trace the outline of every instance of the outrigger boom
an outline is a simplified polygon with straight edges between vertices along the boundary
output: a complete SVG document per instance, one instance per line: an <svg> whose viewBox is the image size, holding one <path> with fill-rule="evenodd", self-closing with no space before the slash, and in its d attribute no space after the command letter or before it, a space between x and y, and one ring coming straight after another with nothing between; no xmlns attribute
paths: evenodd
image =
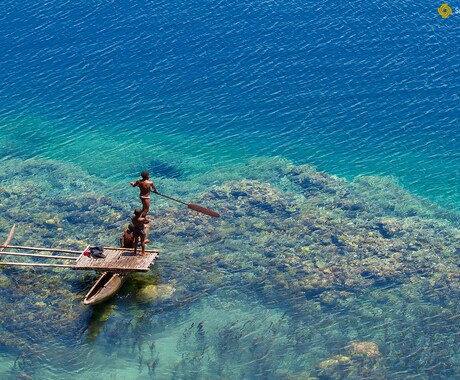
<svg viewBox="0 0 460 380"><path fill-rule="evenodd" d="M0 265L13 266L19 266L48 267L57 267L70 268L74 269L74 265L58 264L38 263L33 263L15 262L0 262Z"/></svg>
<svg viewBox="0 0 460 380"><path fill-rule="evenodd" d="M49 248L21 246L3 244L5 245L0 246L2 248L18 249L27 250L41 251L52 252L68 253L75 254L81 254L81 251L72 250L55 248Z"/></svg>
<svg viewBox="0 0 460 380"><path fill-rule="evenodd" d="M93 305L107 299L118 291L126 278L127 274L133 272L145 272L150 270L159 255L159 250L145 250L143 255L133 255L134 250L130 248L108 247L104 247L104 257L100 258L94 258L85 254L91 247L89 244L84 251L56 248L34 247L14 245L9 245L12 239L15 229L15 224L11 229L7 239L0 247L0 256L5 255L21 257L32 257L44 259L61 260L67 260L75 262L71 264L65 264L34 262L14 262L0 261L1 266L35 267L66 268L77 270L93 270L105 272L92 288L86 297L84 303L88 305ZM64 253L78 255L78 257L55 255L51 253ZM14 250L20 252L5 251L5 249ZM38 253L40 252L47 252L51 254Z"/></svg>
<svg viewBox="0 0 460 380"><path fill-rule="evenodd" d="M4 245L0 246L0 252L4 251L5 247L9 246L8 245L11 241L13 237L15 230L16 225L14 224L12 227L6 240L4 243Z"/></svg>
<svg viewBox="0 0 460 380"><path fill-rule="evenodd" d="M159 250L145 250L145 255L141 256L138 255L134 256L132 248L104 247L104 258L94 258L83 254L92 246L88 245L84 251L80 251L60 248L35 247L15 245L9 245L15 232L15 225L13 225L7 238L3 245L0 246L0 254L4 255L24 257L33 257L45 259L64 260L74 261L74 264L29 263L27 262L12 262L0 261L0 265L11 266L59 267L75 269L76 270L95 270L116 273L121 273L141 271L148 271L159 255ZM63 253L79 255L78 258L67 256L49 254L41 254L35 252ZM5 251L6 248L21 251L17 252Z"/></svg>

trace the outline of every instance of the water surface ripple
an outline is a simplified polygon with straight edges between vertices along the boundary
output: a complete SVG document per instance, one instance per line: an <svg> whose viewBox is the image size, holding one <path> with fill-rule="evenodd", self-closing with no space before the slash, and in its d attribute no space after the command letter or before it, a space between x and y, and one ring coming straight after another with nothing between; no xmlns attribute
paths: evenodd
<svg viewBox="0 0 460 380"><path fill-rule="evenodd" d="M0 239L17 223L16 243L42 246L59 245L80 248L86 243L115 244L134 207L139 206L136 192L127 185L147 167L163 192L218 209L223 217L219 221L203 218L155 197L152 212L156 216L152 238L162 251L161 259L149 274L132 276L114 300L95 308L85 308L80 301L96 278L94 273L3 268L0 274L0 309L4 321L0 330L0 373L3 378L163 378L394 378L456 378L460 371L457 348L459 315L458 224L460 207L459 90L458 40L460 16L441 19L433 2L325 2L277 1L109 2L48 1L40 3L6 0L0 6Z"/></svg>

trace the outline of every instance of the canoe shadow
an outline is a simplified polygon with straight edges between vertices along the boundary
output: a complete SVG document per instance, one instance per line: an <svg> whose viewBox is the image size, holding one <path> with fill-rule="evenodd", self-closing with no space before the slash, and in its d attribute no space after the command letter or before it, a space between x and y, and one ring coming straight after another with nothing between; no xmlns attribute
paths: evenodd
<svg viewBox="0 0 460 380"><path fill-rule="evenodd" d="M111 302L103 302L105 303L98 304L92 307L91 313L88 319L87 324L85 329L88 341L94 341L99 335L103 329L104 325L111 315L115 310L114 304Z"/></svg>

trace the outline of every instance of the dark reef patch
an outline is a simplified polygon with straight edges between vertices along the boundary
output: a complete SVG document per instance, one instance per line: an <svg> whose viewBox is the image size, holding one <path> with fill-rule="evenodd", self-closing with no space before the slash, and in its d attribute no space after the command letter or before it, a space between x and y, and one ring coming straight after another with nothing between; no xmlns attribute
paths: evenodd
<svg viewBox="0 0 460 380"><path fill-rule="evenodd" d="M158 160L150 160L146 166L147 170L149 171L152 178L155 179L156 177L169 178L177 179L183 176L182 170L175 166L166 162Z"/></svg>

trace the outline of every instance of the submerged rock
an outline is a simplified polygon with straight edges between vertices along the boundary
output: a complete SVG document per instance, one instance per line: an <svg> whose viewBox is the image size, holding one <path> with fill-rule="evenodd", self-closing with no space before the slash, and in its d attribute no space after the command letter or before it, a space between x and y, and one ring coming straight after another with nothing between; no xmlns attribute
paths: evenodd
<svg viewBox="0 0 460 380"><path fill-rule="evenodd" d="M321 361L316 367L319 378L335 379L367 378L372 379L386 379L386 369L381 362L381 354L378 347L374 342L358 341L353 341L346 347L347 353L333 356L331 358Z"/></svg>
<svg viewBox="0 0 460 380"><path fill-rule="evenodd" d="M149 285L143 288L137 293L136 297L140 302L155 301L153 300L159 301L167 299L172 297L173 293L175 292L175 288L171 285L163 284L157 285Z"/></svg>
<svg viewBox="0 0 460 380"><path fill-rule="evenodd" d="M321 293L320 298L321 302L327 305L338 305L343 307L352 302L355 301L356 298L354 294L350 292L344 291L325 291Z"/></svg>
<svg viewBox="0 0 460 380"><path fill-rule="evenodd" d="M347 348L351 357L360 357L379 358L381 355L379 348L377 344L373 342L363 341L356 341L351 343Z"/></svg>
<svg viewBox="0 0 460 380"><path fill-rule="evenodd" d="M348 356L341 355L337 355L330 358L319 363L318 368L322 370L326 369L330 369L331 367L335 367L337 366L346 364L350 362L351 358Z"/></svg>

